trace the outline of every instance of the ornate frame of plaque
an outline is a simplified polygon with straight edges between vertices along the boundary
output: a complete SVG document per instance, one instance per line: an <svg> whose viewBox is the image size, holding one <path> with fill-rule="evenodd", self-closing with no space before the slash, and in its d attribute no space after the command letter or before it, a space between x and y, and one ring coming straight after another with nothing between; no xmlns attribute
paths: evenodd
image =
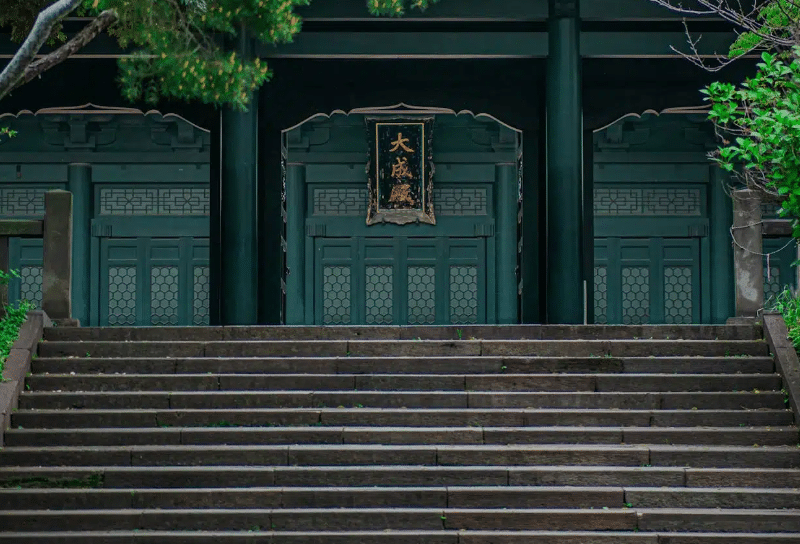
<svg viewBox="0 0 800 544"><path fill-rule="evenodd" d="M369 157L367 165L369 184L369 202L366 223L370 225L386 222L400 225L415 222L435 224L432 182L434 171L432 156L432 137L434 117L367 117L366 121L369 146Z"/></svg>

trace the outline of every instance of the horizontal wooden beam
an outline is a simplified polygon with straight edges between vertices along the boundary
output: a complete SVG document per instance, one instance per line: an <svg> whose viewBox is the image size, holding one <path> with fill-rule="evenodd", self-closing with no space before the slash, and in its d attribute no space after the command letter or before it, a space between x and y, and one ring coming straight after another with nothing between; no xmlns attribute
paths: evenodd
<svg viewBox="0 0 800 544"><path fill-rule="evenodd" d="M258 51L260 56L270 58L345 58L362 59L407 58L543 58L548 55L548 36L546 32L320 32L308 31L299 34L293 43L279 46L261 46ZM685 34L680 32L585 32L581 34L581 55L586 58L603 58L648 57L676 58L682 56L670 48L674 46L680 51L687 51ZM711 57L725 53L735 38L734 33L722 32L704 33L697 49L701 55Z"/></svg>
<svg viewBox="0 0 800 544"><path fill-rule="evenodd" d="M792 221L788 219L767 219L762 221L762 237L767 238L791 237L793 232L792 225Z"/></svg>
<svg viewBox="0 0 800 544"><path fill-rule="evenodd" d="M376 58L545 58L548 54L548 34L542 30L512 30L500 28L495 31L461 30L401 31L328 31L308 30L300 33L292 43L275 46L259 44L258 55L268 58ZM586 31L581 34L581 53L583 57L594 58L680 57L670 46L676 46L679 51L688 51L685 33L678 31L638 31ZM101 36L72 58L120 58L128 54L109 36ZM704 32L698 44L698 52L705 57L725 53L736 36L730 32ZM17 50L18 44L11 42L8 35L0 34L0 58L10 58ZM41 54L47 54L50 49L44 47Z"/></svg>
<svg viewBox="0 0 800 544"><path fill-rule="evenodd" d="M42 220L0 219L0 237L42 238L44 232Z"/></svg>

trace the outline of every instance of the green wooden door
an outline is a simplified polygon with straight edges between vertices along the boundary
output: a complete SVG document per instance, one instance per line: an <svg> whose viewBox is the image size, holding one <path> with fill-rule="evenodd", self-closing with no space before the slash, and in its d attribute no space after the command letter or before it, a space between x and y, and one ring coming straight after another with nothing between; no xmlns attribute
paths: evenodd
<svg viewBox="0 0 800 544"><path fill-rule="evenodd" d="M100 238L100 259L99 282L96 299L100 326L148 326L207 325L209 313L208 296L208 240L204 238Z"/></svg>
<svg viewBox="0 0 800 544"><path fill-rule="evenodd" d="M350 238L315 238L314 293L308 298L313 303L314 323L329 325L362 324L451 324L484 323L492 315L487 306L485 238L432 238L390 237L383 238L354 237Z"/></svg>
<svg viewBox="0 0 800 544"><path fill-rule="evenodd" d="M775 239L763 239L762 251L765 255L764 260L764 294L765 306L769 307L771 301L786 288L796 288L796 269L791 265L797 258L797 244L788 238L779 238Z"/></svg>
<svg viewBox="0 0 800 544"><path fill-rule="evenodd" d="M673 324L688 324L701 322L701 291L700 244L699 238L626 238L611 237L595 239L594 307L595 323L632 324L664 323Z"/></svg>

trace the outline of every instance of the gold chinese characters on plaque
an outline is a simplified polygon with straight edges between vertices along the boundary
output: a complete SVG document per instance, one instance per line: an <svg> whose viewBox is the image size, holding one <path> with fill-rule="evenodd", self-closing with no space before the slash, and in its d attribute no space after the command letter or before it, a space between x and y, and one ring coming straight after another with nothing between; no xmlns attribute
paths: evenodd
<svg viewBox="0 0 800 544"><path fill-rule="evenodd" d="M367 225L385 222L399 224L418 222L435 224L432 197L432 179L434 171L431 148L433 124L433 117L419 118L366 118L370 151L367 169L369 184L369 202L367 218Z"/></svg>

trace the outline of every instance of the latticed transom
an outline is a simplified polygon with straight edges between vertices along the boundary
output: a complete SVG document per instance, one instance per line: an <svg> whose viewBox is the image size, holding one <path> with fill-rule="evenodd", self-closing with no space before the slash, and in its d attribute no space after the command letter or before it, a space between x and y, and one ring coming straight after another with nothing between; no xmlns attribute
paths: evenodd
<svg viewBox="0 0 800 544"><path fill-rule="evenodd" d="M623 324L644 324L649 322L650 313L649 280L649 269L646 267L624 267L622 270L622 289L623 297L622 304Z"/></svg>
<svg viewBox="0 0 800 544"><path fill-rule="evenodd" d="M665 312L664 319L666 324L691 324L693 316L692 285L692 271L691 267L665 267L664 274Z"/></svg>
<svg viewBox="0 0 800 544"><path fill-rule="evenodd" d="M334 325L351 323L351 271L349 266L325 266L323 277L323 323Z"/></svg>
<svg viewBox="0 0 800 544"><path fill-rule="evenodd" d="M408 269L408 324L433 324L436 320L435 304L436 300L435 275L435 267L431 266L410 266Z"/></svg>
<svg viewBox="0 0 800 544"><path fill-rule="evenodd" d="M391 324L393 319L393 270L391 266L366 266L366 324Z"/></svg>
<svg viewBox="0 0 800 544"><path fill-rule="evenodd" d="M49 190L62 188L61 186L45 187L39 187L14 186L0 188L0 216L43 216L45 211L44 195Z"/></svg>
<svg viewBox="0 0 800 544"><path fill-rule="evenodd" d="M450 322L454 324L472 324L478 322L478 274L477 267L473 266L450 266Z"/></svg>
<svg viewBox="0 0 800 544"><path fill-rule="evenodd" d="M196 187L155 188L109 187L102 187L99 193L99 215L208 215L210 208L210 193L208 188Z"/></svg>
<svg viewBox="0 0 800 544"><path fill-rule="evenodd" d="M151 324L167 326L170 325L178 325L178 267L174 266L155 266L151 268Z"/></svg>
<svg viewBox="0 0 800 544"><path fill-rule="evenodd" d="M108 321L110 325L136 325L136 307L137 275L136 266L113 266L108 268Z"/></svg>
<svg viewBox="0 0 800 544"><path fill-rule="evenodd" d="M638 188L616 187L595 188L594 195L594 214L600 216L701 216L703 212L701 204L702 193L700 189L678 188Z"/></svg>

